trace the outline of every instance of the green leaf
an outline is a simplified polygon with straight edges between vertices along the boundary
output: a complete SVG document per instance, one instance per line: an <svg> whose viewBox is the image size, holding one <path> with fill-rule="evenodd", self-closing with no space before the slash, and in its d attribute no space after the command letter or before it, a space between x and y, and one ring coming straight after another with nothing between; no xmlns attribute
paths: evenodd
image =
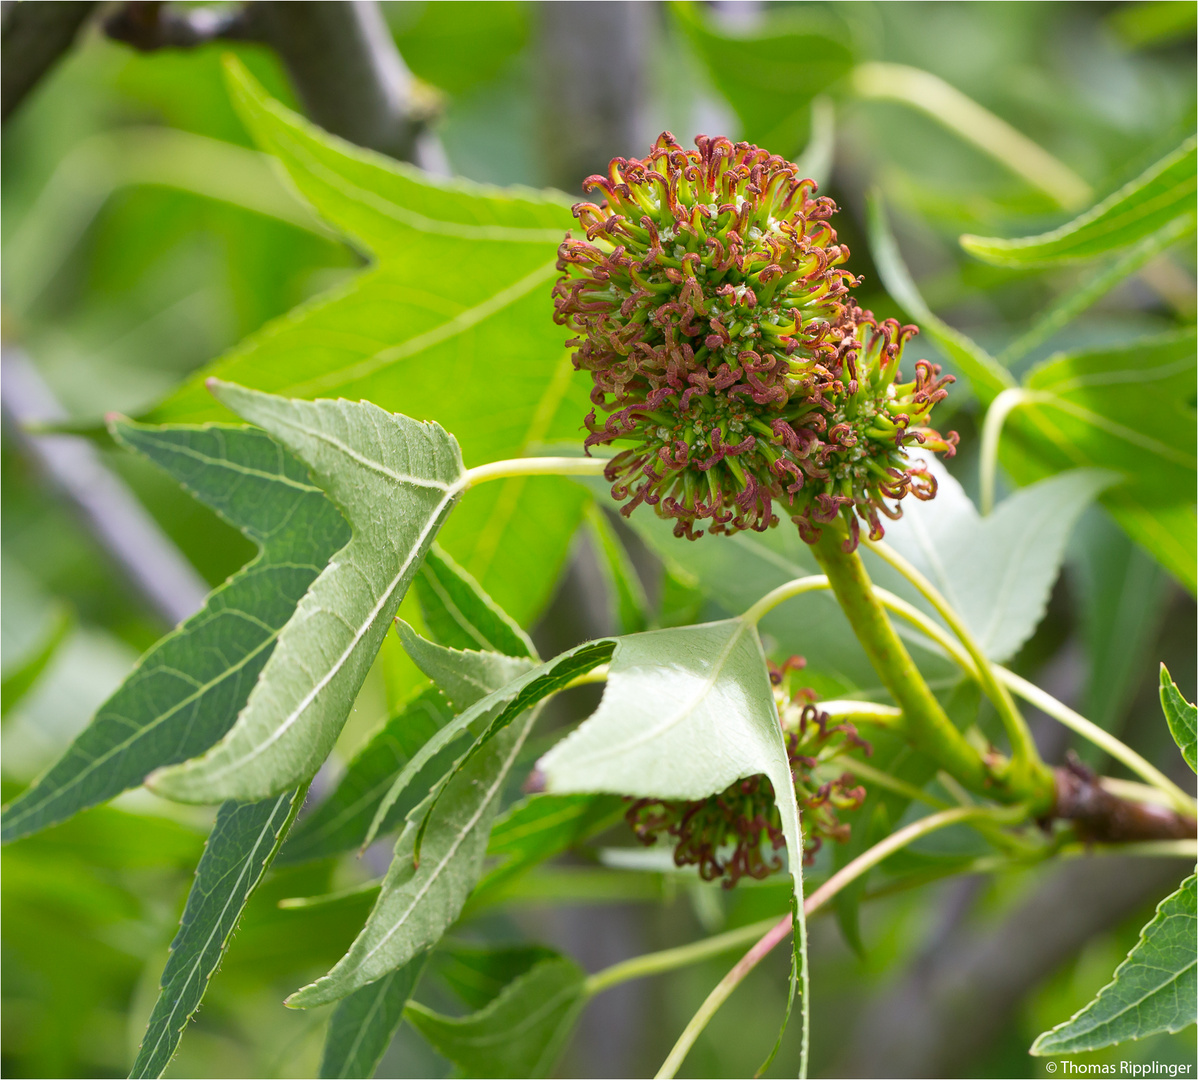
<svg viewBox="0 0 1198 1080"><path fill-rule="evenodd" d="M452 718L453 713L437 689L425 689L380 729L351 761L334 792L312 811L299 819L276 860L284 864L321 858L362 847L380 804L398 773L430 738ZM454 762L456 755L451 749L432 756L402 797L395 801L379 823L379 833L386 834L397 828L408 813Z"/></svg>
<svg viewBox="0 0 1198 1080"><path fill-rule="evenodd" d="M1028 390L1047 395L1044 400L1034 399L1015 412L1013 422L1020 434L1031 440L1042 469L1056 470L1084 465L1112 469L1129 478L1120 492L1134 495L1145 504L1192 503L1196 477L1195 443L1198 439L1198 421L1192 401L1198 358L1198 333L1191 327L1114 348L1056 355L1030 371L1025 381Z"/></svg>
<svg viewBox="0 0 1198 1080"><path fill-rule="evenodd" d="M1168 506L1144 506L1133 499L1110 494L1105 499L1105 508L1130 538L1142 546L1193 595L1198 595L1198 510L1194 505L1181 503Z"/></svg>
<svg viewBox="0 0 1198 1080"><path fill-rule="evenodd" d="M3 818L5 841L36 831L139 784L155 768L185 760L206 750L229 730L244 705L285 624L327 561L349 540L350 528L322 491L310 482L305 467L262 431L224 426L152 428L121 421L112 430L119 442L149 458L259 546L260 554L209 597L203 609L153 647L61 758L9 807Z"/></svg>
<svg viewBox="0 0 1198 1080"><path fill-rule="evenodd" d="M130 1076L139 1078L161 1076L172 1058L187 1024L199 1005L232 935L245 904L263 876L303 800L305 788L300 788L254 803L228 802L221 807L197 871L161 982L161 988Z"/></svg>
<svg viewBox="0 0 1198 1080"><path fill-rule="evenodd" d="M289 397L362 399L418 420L435 420L458 437L464 458L471 465L535 453L542 443L579 440L579 424L589 409L586 385L574 376L563 332L554 322L551 292L558 246L573 221L565 196L522 188L504 190L459 180L443 180L330 136L269 98L236 61L227 63L228 79L237 110L262 149L277 158L301 196L374 262L363 274L268 325L215 363L199 372L149 415L158 422L228 417L203 389L208 375ZM564 479L516 477L481 487L457 511L439 541L519 623L530 625L548 600L586 500L577 487Z"/></svg>
<svg viewBox="0 0 1198 1080"><path fill-rule="evenodd" d="M434 638L442 644L459 649L485 650L515 657L536 657L536 650L525 631L485 593L477 581L435 544L425 558L414 585L426 626Z"/></svg>
<svg viewBox="0 0 1198 1080"><path fill-rule="evenodd" d="M1148 47L1165 44L1179 39L1192 40L1195 34L1198 4L1191 0L1142 0L1114 9L1106 18L1108 24L1122 40L1132 47Z"/></svg>
<svg viewBox="0 0 1198 1080"><path fill-rule="evenodd" d="M755 626L741 617L703 625L655 631L618 639L600 708L542 758L539 765L548 793L604 793L693 800L719 792L738 779L764 772L773 784L789 855L788 861L800 912L796 918L796 957L803 984L803 1068L805 1072L808 1019L805 924L801 914L802 882L802 833L789 762L763 652Z"/></svg>
<svg viewBox="0 0 1198 1080"><path fill-rule="evenodd" d="M961 246L976 257L992 264L1015 267L1046 265L1091 259L1130 246L1180 218L1188 220L1192 228L1198 219L1195 209L1195 195L1198 190L1198 140L1192 137L1141 175L1077 218L1055 230L1041 235L1007 240L964 235L960 238Z"/></svg>
<svg viewBox="0 0 1198 1080"><path fill-rule="evenodd" d="M585 514L590 535L595 545L600 570L606 583L609 595L613 601L613 621L621 634L638 632L646 629L649 619L649 604L642 584L629 555L604 511L592 503Z"/></svg>
<svg viewBox="0 0 1198 1080"><path fill-rule="evenodd" d="M353 536L315 581L285 628L234 726L216 747L197 760L156 772L147 782L159 793L179 801L209 802L227 798L259 799L313 775L331 750L409 584L438 529L462 492L464 472L456 442L438 426L386 413L372 404L335 401L304 402L275 397L227 384L216 384L213 391L245 418L265 428L309 466L316 480L347 515Z"/></svg>
<svg viewBox="0 0 1198 1080"><path fill-rule="evenodd" d="M1088 676L1079 712L1107 731L1116 732L1142 681L1143 672L1159 632L1166 599L1171 591L1166 573L1159 564L1099 512L1086 517L1071 543L1082 617L1081 629L1087 652ZM1080 754L1092 754L1087 763L1098 766L1100 750L1079 746Z"/></svg>
<svg viewBox="0 0 1198 1080"><path fill-rule="evenodd" d="M490 599L475 580L441 554L430 552L416 585L419 590L422 577L431 581L424 596L424 614L445 636L473 643L494 640L513 651L512 656L497 652L462 651L436 645L417 636L400 619L401 637L414 660L461 711L532 667L536 653L523 631ZM455 754L449 748L456 735L439 744L431 744L435 730L420 741L433 745L422 752L426 763L419 774L405 768L420 751L418 744L406 755L397 776L394 769L376 795L372 786L373 810L361 841L365 847L378 833L397 823L438 780L447 774ZM448 716L437 727L445 727Z"/></svg>
<svg viewBox="0 0 1198 1080"><path fill-rule="evenodd" d="M775 587L800 577L821 573L811 553L794 528L781 526L761 534L750 532L707 538L700 542L679 541L673 534L672 525L651 513L633 513L628 524L663 561L676 581L696 584L722 612L742 612ZM823 694L835 694L878 687L877 676L830 592L813 592L784 603L761 620L761 631L784 654L802 654L807 661L806 674ZM895 630L919 653L921 668L929 678L956 677L956 669L938 652L929 648L925 637L898 623ZM675 586L690 601L691 621L700 616L686 590Z"/></svg>
<svg viewBox="0 0 1198 1080"><path fill-rule="evenodd" d="M966 623L989 658L1001 662L1013 656L1040 623L1063 559L1067 540L1083 510L1116 479L1113 474L1096 470L1079 470L1063 473L1012 493L988 517L981 517L962 487L938 462L929 464L939 483L936 498L924 503L906 502L903 518L886 525L886 540L935 584ZM926 608L925 602L909 585L871 559L870 574L877 581Z"/></svg>
<svg viewBox="0 0 1198 1080"><path fill-rule="evenodd" d="M591 670L610 658L613 643L608 639L583 644L511 679L492 692L472 702L468 708L448 723L417 752L396 778L377 811L367 839L377 834L377 827L394 802L432 756L451 744L476 723L488 718L486 728L476 739L467 756L476 752L488 740L526 710L532 708L547 696L562 688L574 678ZM428 672L442 672L450 666L447 662L455 653L421 638L402 622L399 630L405 647L418 666L428 664ZM476 667L476 673L480 675L487 671L500 676L505 669L496 664L490 668ZM447 783L455 773L446 774L441 784ZM519 663L519 658L506 658L509 664ZM418 839L414 850L420 850Z"/></svg>
<svg viewBox="0 0 1198 1080"><path fill-rule="evenodd" d="M1029 1053L1039 1056L1089 1051L1163 1032L1175 1033L1195 1023L1198 998L1198 909L1194 874L1190 876L1178 889L1159 904L1155 917L1143 928L1139 942L1115 972L1113 981L1101 990L1093 1001L1068 1021L1037 1037Z"/></svg>
<svg viewBox="0 0 1198 1080"><path fill-rule="evenodd" d="M1003 464L1017 481L1027 482L1064 469L1091 465L1121 473L1125 482L1103 494L1102 501L1122 527L1193 591L1198 560L1198 522L1192 510L1197 471L1193 446L1198 438L1198 423L1192 402L1198 340L1192 327L1110 349L1058 354L1032 370L1025 379L1029 396L1008 419L1009 433L1001 445Z"/></svg>
<svg viewBox="0 0 1198 1080"><path fill-rule="evenodd" d="M986 404L1003 390L1015 384L1009 372L983 348L963 333L945 323L930 310L919 291L900 253L887 218L884 202L879 192L873 192L868 200L869 239L870 251L882 283L890 296L933 340L953 363L957 371L967 377L974 392Z"/></svg>
<svg viewBox="0 0 1198 1080"><path fill-rule="evenodd" d="M320 1078L371 1078L404 1017L404 1010L423 972L427 957L422 954L401 968L362 988L343 1000L334 1011L330 1020L319 1073Z"/></svg>
<svg viewBox="0 0 1198 1080"><path fill-rule="evenodd" d="M402 55L416 76L451 94L462 94L477 85L494 79L527 42L532 14L525 6L512 0L434 0L420 5L384 9Z"/></svg>
<svg viewBox="0 0 1198 1080"><path fill-rule="evenodd" d="M1142 460L1146 454L1167 462L1170 470L1193 468L1193 435L1178 441L1173 434L1179 423L1193 425L1193 409L1186 415L1190 392L1155 393L1154 384L1176 378L1184 382L1184 366L1185 338L1193 331L1184 331L1120 349L1074 355L1077 372L1061 371L1056 356L1029 375L1027 385L1049 396L1056 393L1050 384L1061 383L1062 405L1055 409L1045 404L1022 407L1007 421L1013 431L1030 444L1015 461L1014 438L1003 442L1003 461L1018 483L1027 483L1067 468L1099 466L1126 473L1128 460ZM871 250L886 290L933 338L969 380L982 403L988 405L1002 390L1014 388L1014 379L992 357L964 335L940 321L927 308L898 253L879 197L870 200ZM1152 463L1132 474L1157 490L1170 490L1170 504L1153 503L1127 485L1107 492L1101 500L1117 522L1194 592L1198 589L1198 526L1193 515L1177 504L1177 493L1194 490L1192 476L1184 485L1160 481ZM1159 410L1160 432L1155 414L1140 423L1140 405L1130 406L1138 424L1128 424L1120 411L1122 397L1136 396L1135 386L1142 382ZM1145 350L1169 352L1175 345L1178 355L1158 362L1144 371ZM1073 437L1083 438L1087 448L1079 448ZM1091 407L1100 400L1109 413ZM1071 401L1078 394L1093 401Z"/></svg>
<svg viewBox="0 0 1198 1080"><path fill-rule="evenodd" d="M999 353L997 361L1009 368L1053 336L1119 284L1148 264L1167 248L1184 237L1194 226L1186 219L1176 219L1130 248L1061 296L1037 316L1033 325Z"/></svg>
<svg viewBox="0 0 1198 1080"><path fill-rule="evenodd" d="M491 947L478 947L455 941L446 941L437 949L434 959L436 975L472 1010L480 1010L499 995L507 984L527 972L538 963L559 956L554 950L542 946L526 945Z"/></svg>
<svg viewBox="0 0 1198 1080"><path fill-rule="evenodd" d="M906 795L872 784L867 787L866 799L861 808L844 815L852 830L847 841L832 846L833 865L839 870L892 832L902 819L911 801ZM873 752L869 757L869 764L919 790L924 788L937 774L937 764L925 755L917 752L910 744L896 734L879 729L869 731L867 736ZM867 872L837 893L834 899L838 923L847 943L863 957L866 951L859 924L859 908L871 876ZM981 696L980 689L972 679L961 678L935 695L956 727L964 731L976 723Z"/></svg>
<svg viewBox="0 0 1198 1080"><path fill-rule="evenodd" d="M520 755L536 715L531 713L506 727L449 780L428 819L418 866L414 858L419 825L432 802L431 796L413 810L396 846L394 858L366 924L344 957L324 977L294 993L287 1003L304 1009L340 999L411 961L420 951L435 943L456 919L481 874L489 832L510 773Z"/></svg>
<svg viewBox="0 0 1198 1080"><path fill-rule="evenodd" d="M708 22L699 6L689 3L672 3L671 12L705 64L710 78L740 118L745 139L790 158L803 146L809 132L811 101L847 75L855 60L848 27L839 20L810 10L791 11L765 18L760 28L748 33L720 32Z"/></svg>
<svg viewBox="0 0 1198 1080"><path fill-rule="evenodd" d="M475 891L472 902L541 862L573 847L585 839L605 830L622 819L627 808L627 801L618 795L560 795L534 794L511 807L493 826L487 855L503 857L503 861L488 872Z"/></svg>
<svg viewBox="0 0 1198 1080"><path fill-rule="evenodd" d="M1162 706L1170 731L1186 762L1193 771L1198 772L1198 708L1193 704L1188 702L1177 688L1164 664L1160 666L1160 695Z"/></svg>
<svg viewBox="0 0 1198 1080"><path fill-rule="evenodd" d="M446 1017L416 1003L409 1004L406 1013L409 1022L441 1053L470 1075L512 1078L548 1076L585 1003L585 972L566 956L539 961L531 970L513 980L495 999L479 1011L462 1018Z"/></svg>
<svg viewBox="0 0 1198 1080"><path fill-rule="evenodd" d="M39 679L76 624L68 608L56 607L50 625L41 642L28 657L19 663L4 677L0 687L0 715L5 714L23 698Z"/></svg>
<svg viewBox="0 0 1198 1080"><path fill-rule="evenodd" d="M506 685L535 666L535 661L526 656L510 656L497 652L483 652L475 650L461 650L438 645L419 636L401 619L398 624L402 644L417 667L437 685L457 711L465 710L498 688Z"/></svg>

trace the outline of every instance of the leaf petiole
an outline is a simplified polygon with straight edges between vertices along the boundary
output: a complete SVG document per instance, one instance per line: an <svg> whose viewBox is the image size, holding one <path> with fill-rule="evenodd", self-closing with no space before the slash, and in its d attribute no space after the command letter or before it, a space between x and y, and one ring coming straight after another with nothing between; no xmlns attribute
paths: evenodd
<svg viewBox="0 0 1198 1080"><path fill-rule="evenodd" d="M1002 430L1009 415L1018 407L1051 399L1052 395L1027 389L1023 387L1012 387L1004 390L995 397L986 411L982 429L979 458L979 492L980 512L983 517L988 516L994 508L998 453Z"/></svg>
<svg viewBox="0 0 1198 1080"><path fill-rule="evenodd" d="M785 601L807 592L828 589L830 585L827 575L812 575L784 583L762 597L743 613L742 618L755 625L768 613Z"/></svg>
<svg viewBox="0 0 1198 1080"><path fill-rule="evenodd" d="M1146 781L1152 788L1164 795L1172 807L1189 816L1195 816L1196 802L1177 785L1140 755L1114 736L1053 697L1044 690L1000 665L991 665L996 679L1013 693L1102 749ZM942 647L951 658L972 678L981 683L981 678L973 658L945 631L918 609L886 590L877 587L873 590L883 605L909 622ZM1123 796L1144 800L1144 794Z"/></svg>
<svg viewBox="0 0 1198 1080"><path fill-rule="evenodd" d="M1046 772L1029 730L1018 710L1008 688L998 681L989 660L970 632L963 620L936 587L904 557L884 542L865 540L866 546L911 582L943 618L969 654L977 669L980 684L997 708L1011 746L1012 755L1011 768L1023 774L1018 780L1039 788L1048 777L1036 775Z"/></svg>
<svg viewBox="0 0 1198 1080"><path fill-rule="evenodd" d="M859 856L836 873L804 900L804 915L809 917L853 881L897 851L932 832L976 818L986 818L997 824L1018 822L1027 814L1028 806L1021 804L1002 808L976 806L952 808L929 815L895 832ZM674 1077L693 1044L723 1003L743 980L774 947L790 935L793 915L787 915L771 927L715 987L688 1024L656 1075L656 1080Z"/></svg>
<svg viewBox="0 0 1198 1080"><path fill-rule="evenodd" d="M477 485L491 480L525 476L601 475L609 462L602 458L572 457L531 457L500 460L484 464L467 470L459 483L461 490L467 490Z"/></svg>

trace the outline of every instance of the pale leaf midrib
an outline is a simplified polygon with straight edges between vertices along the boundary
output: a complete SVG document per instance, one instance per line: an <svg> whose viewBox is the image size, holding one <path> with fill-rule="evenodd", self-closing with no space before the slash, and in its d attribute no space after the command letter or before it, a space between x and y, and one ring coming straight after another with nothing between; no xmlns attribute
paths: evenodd
<svg viewBox="0 0 1198 1080"><path fill-rule="evenodd" d="M158 1038L149 1056L156 1054L161 1046L163 1038L170 1035L173 1021L183 999L185 990L196 977L206 952L221 927L221 922L246 875L252 871L255 857L261 846L262 838L272 831L272 826L280 803L294 795L290 791L278 797L265 826L261 830L252 850L243 861L233 889L230 889L219 917L214 920L210 933L199 951L178 992L171 1010L161 1027Z"/></svg>
<svg viewBox="0 0 1198 1080"><path fill-rule="evenodd" d="M143 438L158 449L196 460L206 467L239 474L291 487L306 493L323 493L319 487L293 479L282 473L272 473L242 465L231 460L214 458L187 445L163 439L155 439L152 433L147 433L140 429L132 429L136 431L139 439ZM180 484L195 492L199 498L205 498L194 485L180 479ZM204 428L196 427L196 431L204 431Z"/></svg>
<svg viewBox="0 0 1198 1080"><path fill-rule="evenodd" d="M362 380L391 365L410 358L468 331L531 293L537 286L557 273L555 260L550 260L515 282L470 308L465 309L436 326L403 342L385 348L351 365L339 368L327 375L282 387L278 392L285 395L306 397Z"/></svg>
<svg viewBox="0 0 1198 1080"><path fill-rule="evenodd" d="M732 653L749 627L749 623L742 619L737 619L735 629L713 663L708 675L689 700L678 709L672 717L648 730L638 737L607 749L593 751L588 758L592 763L624 755L640 746L658 739L691 716L704 700L708 697L718 681ZM613 669L609 677L609 687L622 673L615 667L613 658Z"/></svg>
<svg viewBox="0 0 1198 1080"><path fill-rule="evenodd" d="M522 748L531 727L530 723L514 742L513 746L502 766L497 772L495 779L471 816L457 832L444 856L431 872L423 885L417 892L409 905L374 947L367 951L357 967L364 967L391 939L401 929L431 888L439 879L446 867L493 800L497 791L504 783L512 764Z"/></svg>
<svg viewBox="0 0 1198 1080"><path fill-rule="evenodd" d="M152 719L149 723L139 728L123 741L112 746L99 756L91 758L79 772L47 794L43 800L34 804L25 812L14 815L12 820L18 824L57 800L64 793L72 790L101 766L145 735L155 730L181 710L189 706L231 676L239 674L246 665L277 639L282 629L276 629L257 646L234 664L223 669L219 675L200 685L189 695ZM130 719L118 714L101 713L99 719L125 720ZM150 668L141 668L139 674L157 674L164 665ZM245 615L239 609L225 608L218 613ZM248 571L262 561L260 555L243 573ZM180 630L187 631L186 623ZM200 615L208 613L207 607Z"/></svg>
<svg viewBox="0 0 1198 1080"><path fill-rule="evenodd" d="M1164 381L1195 367L1195 359L1191 356L1169 364L1147 369L1130 369L1095 373L1088 375L1079 375L1054 383L1039 385L1033 387L1058 394L1069 391L1094 387L1121 385L1139 385L1154 382Z"/></svg>
<svg viewBox="0 0 1198 1080"><path fill-rule="evenodd" d="M294 726L323 689L336 677L389 601L415 556L419 552L428 534L438 522L444 510L453 500L458 492L451 488L430 513L423 528L394 577L360 626L355 629L348 646L284 720L263 740L222 767L214 769L206 768L202 758L195 768L204 773L205 781L210 783L249 764L271 747ZM240 716L248 716L250 705L248 701ZM319 577L309 590L309 596L319 583ZM337 564L331 562L326 573Z"/></svg>

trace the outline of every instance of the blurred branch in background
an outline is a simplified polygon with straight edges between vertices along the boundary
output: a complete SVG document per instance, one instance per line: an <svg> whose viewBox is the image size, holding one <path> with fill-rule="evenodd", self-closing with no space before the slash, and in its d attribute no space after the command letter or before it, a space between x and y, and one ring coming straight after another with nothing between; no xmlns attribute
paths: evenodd
<svg viewBox="0 0 1198 1080"><path fill-rule="evenodd" d="M829 1075L853 1077L969 1076L971 1067L1010 1025L1015 1011L1025 997L1097 935L1112 929L1173 888L1185 871L1175 859L1082 858L1051 870L1040 886L993 927L984 929L969 925L967 914L977 896L973 882L963 881L949 892L943 925L898 981L860 1011L856 1030L844 1044L848 1052L836 1063Z"/></svg>
<svg viewBox="0 0 1198 1080"><path fill-rule="evenodd" d="M208 591L204 581L125 484L103 464L93 443L81 436L33 433L26 429L34 423L64 419L66 415L24 352L6 344L2 360L3 412L17 441L84 518L88 526L126 576L164 621L173 627L199 609Z"/></svg>
<svg viewBox="0 0 1198 1080"><path fill-rule="evenodd" d="M434 91L422 89L405 64L385 22L379 4L373 0L323 0L300 4L285 0L262 0L247 7L247 17L255 37L273 47L279 54L309 116L322 127L357 144L418 165L428 171L444 176L449 170L439 142L425 127L438 107Z"/></svg>
<svg viewBox="0 0 1198 1080"><path fill-rule="evenodd" d="M263 0L234 9L180 8L154 0L135 0L121 5L102 22L105 35L143 52L169 48L190 48L221 40L261 42L277 51L311 119L334 134L440 175L449 173L444 151L426 126L438 109L438 94L417 81L403 61L376 0L320 0L310 3ZM98 5L93 2L24 3L5 3L3 17L3 118L7 118L71 43Z"/></svg>
<svg viewBox="0 0 1198 1080"><path fill-rule="evenodd" d="M540 35L544 145L549 181L564 192L578 192L586 176L605 172L611 157L627 157L645 150L644 113L646 90L646 68L656 6L642 0L619 3L589 1L570 3L555 0L539 5Z"/></svg>
<svg viewBox="0 0 1198 1080"><path fill-rule="evenodd" d="M279 54L313 120L338 135L441 174L449 171L438 140L425 129L432 112L430 94L422 94L398 51L377 3L367 0L301 4L264 1L233 10L181 9L157 1L121 4L103 23L105 34L144 52L167 48L189 48L220 40L254 40L270 44ZM67 416L25 353L6 344L3 358L4 412L20 444L80 512L85 522L157 613L173 626L197 610L208 590L201 578L124 483L103 464L95 448L81 436L31 434L24 425L63 419ZM6 3L3 12L3 114L6 119L71 43L98 5L94 3L26 3ZM67 245L73 245L79 230L68 230ZM229 147L233 157L246 158L246 152Z"/></svg>
<svg viewBox="0 0 1198 1080"><path fill-rule="evenodd" d="M5 121L42 77L71 46L80 30L98 4L92 0L58 0L53 3L7 0L2 7L2 28L0 32L0 118Z"/></svg>
<svg viewBox="0 0 1198 1080"><path fill-rule="evenodd" d="M434 91L422 89L401 57L375 0L319 0L309 3L261 0L230 12L216 12L205 8L181 10L160 2L128 2L103 23L106 34L143 52L172 47L190 47L221 39L257 41L277 51L309 116L323 128L352 142L416 164L439 175L448 172L444 151L426 128L438 105Z"/></svg>
<svg viewBox="0 0 1198 1080"><path fill-rule="evenodd" d="M139 51L148 52L163 48L187 48L218 40L246 40L252 37L246 8L223 10L201 8L191 9L173 8L164 3L143 1L124 3L103 21L103 29L109 38L129 44Z"/></svg>

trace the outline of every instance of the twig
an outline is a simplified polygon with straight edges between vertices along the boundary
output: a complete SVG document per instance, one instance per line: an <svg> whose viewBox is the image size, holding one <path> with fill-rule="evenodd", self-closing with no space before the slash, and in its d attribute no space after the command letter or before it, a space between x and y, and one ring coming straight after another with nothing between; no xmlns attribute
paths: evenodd
<svg viewBox="0 0 1198 1080"><path fill-rule="evenodd" d="M92 443L82 436L33 434L23 428L26 423L63 418L63 410L24 353L15 347L4 346L2 362L3 410L15 437L83 517L93 533L128 578L162 618L173 627L200 608L209 588L124 482L106 467Z"/></svg>
<svg viewBox="0 0 1198 1080"><path fill-rule="evenodd" d="M356 144L414 163L435 175L449 172L443 148L426 126L438 107L433 93L424 92L403 61L376 0L317 0L309 3L263 0L229 11L178 8L167 3L132 0L116 10L103 24L108 36L142 51L194 47L218 40L252 40L271 46L279 55L309 116L325 129Z"/></svg>
<svg viewBox="0 0 1198 1080"><path fill-rule="evenodd" d="M399 53L378 4L372 0L320 0L301 4L286 0L260 0L248 10L255 35L276 49L309 116L322 127L352 142L415 163L429 171L438 172L435 149L420 137L433 111L433 101L419 94L416 82Z"/></svg>
<svg viewBox="0 0 1198 1080"><path fill-rule="evenodd" d="M70 47L84 24L97 6L95 0L61 0L53 3L24 1L5 5L0 42L0 120L6 121L37 83Z"/></svg>
<svg viewBox="0 0 1198 1080"><path fill-rule="evenodd" d="M555 1L536 5L540 26L539 69L543 77L544 147L550 182L565 191L578 191L587 175L605 171L610 158L637 153L645 135L643 116L654 6L637 0L622 3L588 1L569 3Z"/></svg>
<svg viewBox="0 0 1198 1080"><path fill-rule="evenodd" d="M1174 888L1186 871L1170 860L1097 858L1081 855L1056 868L991 925L978 927L979 918L966 919L953 934L913 958L905 973L870 1001L856 1002L857 1024L842 1044L842 1057L826 1066L830 1076L906 1077L971 1075L976 1063L1009 1027L1013 1015L1028 994L1092 939Z"/></svg>
<svg viewBox="0 0 1198 1080"><path fill-rule="evenodd" d="M189 48L217 40L248 40L254 37L247 8L219 10L204 8L179 9L162 2L147 0L132 0L120 7L104 20L103 29L108 38L125 43L142 52L150 52L165 48Z"/></svg>

